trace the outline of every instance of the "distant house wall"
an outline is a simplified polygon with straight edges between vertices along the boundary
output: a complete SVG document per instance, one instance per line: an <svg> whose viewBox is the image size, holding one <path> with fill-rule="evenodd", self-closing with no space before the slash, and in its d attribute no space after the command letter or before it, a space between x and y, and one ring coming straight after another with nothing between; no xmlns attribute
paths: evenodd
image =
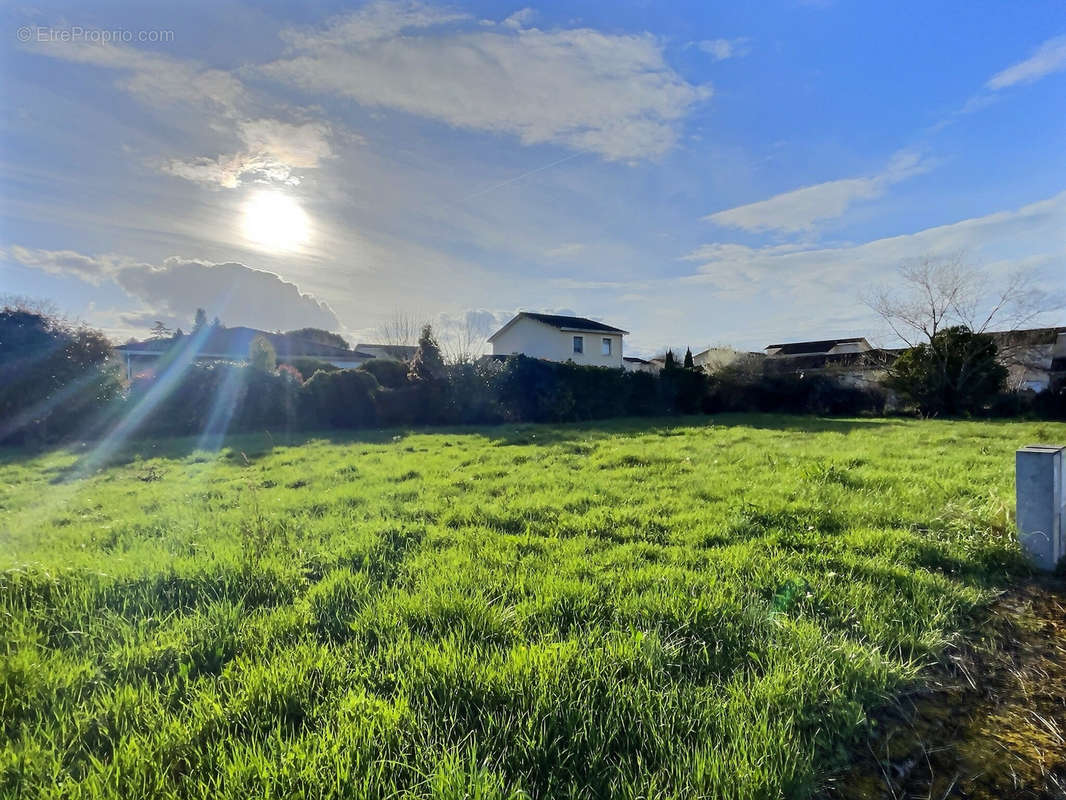
<svg viewBox="0 0 1066 800"><path fill-rule="evenodd" d="M575 331L563 330L527 317L521 317L508 328L497 334L492 343L494 355L511 355L522 354L530 357L562 362L570 360L578 364L619 368L623 367L622 335L618 333L591 331ZM583 338L583 352L575 353L573 340L576 335ZM610 340L610 355L602 355L602 339Z"/></svg>
<svg viewBox="0 0 1066 800"><path fill-rule="evenodd" d="M641 359L626 359L624 356L622 366L626 371L635 372L647 372L652 374L656 374L660 371L661 367L653 362Z"/></svg>

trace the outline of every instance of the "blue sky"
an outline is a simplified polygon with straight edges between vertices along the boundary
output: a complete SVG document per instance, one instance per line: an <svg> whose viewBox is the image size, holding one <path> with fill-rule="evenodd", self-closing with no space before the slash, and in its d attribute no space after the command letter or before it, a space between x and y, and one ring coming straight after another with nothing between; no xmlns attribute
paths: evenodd
<svg viewBox="0 0 1066 800"><path fill-rule="evenodd" d="M629 329L627 351L650 354L668 345L761 347L772 341L860 334L884 340L885 330L858 298L910 259L959 255L995 283L1014 269L1032 269L1051 295L1066 295L1066 13L1061 2L978 4L791 2L758 4L550 3L540 5L383 3L250 6L221 3L8 6L0 15L3 120L0 291L45 298L119 338L144 334L156 318L187 329L198 305L228 322L272 329L316 325L364 339L396 312L433 320L446 337L469 321L489 328L519 309L570 311ZM1062 307L1038 321L1066 324Z"/></svg>

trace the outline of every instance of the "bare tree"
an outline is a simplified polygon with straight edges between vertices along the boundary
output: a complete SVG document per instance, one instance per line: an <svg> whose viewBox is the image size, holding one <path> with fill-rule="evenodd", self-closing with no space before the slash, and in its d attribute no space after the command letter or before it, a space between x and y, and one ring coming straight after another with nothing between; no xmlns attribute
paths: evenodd
<svg viewBox="0 0 1066 800"><path fill-rule="evenodd" d="M423 324L413 313L397 310L376 329L375 335L380 339L380 343L391 346L412 346L417 344Z"/></svg>
<svg viewBox="0 0 1066 800"><path fill-rule="evenodd" d="M462 322L454 327L448 332L444 347L447 361L455 364L472 362L483 354L487 339L490 334L495 318L488 312L467 311L464 315Z"/></svg>
<svg viewBox="0 0 1066 800"><path fill-rule="evenodd" d="M1045 294L1036 288L1031 274L1019 271L1011 273L998 289L989 291L990 281L984 272L966 264L960 255L944 258L925 257L899 267L902 288L880 288L863 301L886 321L896 335L911 348L923 341L932 341L938 332L947 327L963 325L976 333L986 333L993 325L1009 331L1016 330L1028 323L1045 308Z"/></svg>
<svg viewBox="0 0 1066 800"><path fill-rule="evenodd" d="M1006 368L1008 384L1020 384L1030 366L1041 358L1031 334L1019 331L1050 306L1047 295L1035 286L1033 274L1020 271L1012 272L997 286L986 273L967 264L960 255L944 258L925 257L899 267L900 288L882 288L864 300L909 348L908 354L889 366L889 377L900 387L909 382L929 395L921 402L930 407L940 404L951 410L970 394L972 384L987 373L989 346L996 362ZM939 387L931 394L928 386ZM982 336L994 330L994 337Z"/></svg>

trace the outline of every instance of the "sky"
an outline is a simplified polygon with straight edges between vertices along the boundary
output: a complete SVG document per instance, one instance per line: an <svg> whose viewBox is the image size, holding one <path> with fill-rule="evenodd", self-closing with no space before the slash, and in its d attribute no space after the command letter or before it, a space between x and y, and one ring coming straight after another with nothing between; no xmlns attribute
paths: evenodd
<svg viewBox="0 0 1066 800"><path fill-rule="evenodd" d="M797 0L760 3L551 2L533 6L491 3L245 3L193 2L6 5L0 14L0 293L44 299L119 340L145 336L156 320L189 330L197 306L227 323L278 331L314 325L366 342L395 315L432 321L445 338L468 326L491 331L518 310L576 313L627 329L626 353L650 356L668 346L761 348L773 342L861 335L887 345L885 327L860 300L877 286L894 284L899 266L920 258L962 258L994 286L1014 270L1029 270L1052 298L1066 296L1066 3L881 3ZM1054 302L1038 323L1066 325L1066 306Z"/></svg>

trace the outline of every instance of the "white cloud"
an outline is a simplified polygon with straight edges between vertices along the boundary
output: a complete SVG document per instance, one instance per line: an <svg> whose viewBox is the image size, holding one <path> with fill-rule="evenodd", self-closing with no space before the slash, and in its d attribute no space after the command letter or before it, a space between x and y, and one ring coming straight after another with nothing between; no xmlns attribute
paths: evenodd
<svg viewBox="0 0 1066 800"><path fill-rule="evenodd" d="M247 102L248 96L241 81L228 72L207 67L195 62L178 60L167 56L113 43L81 40L73 42L45 42L32 46L35 51L54 58L130 73L120 80L119 86L147 105L170 110L178 104L195 106L230 115Z"/></svg>
<svg viewBox="0 0 1066 800"><path fill-rule="evenodd" d="M721 61L746 55L750 50L750 39L744 36L732 39L720 38L697 42L697 48L710 55L717 61Z"/></svg>
<svg viewBox="0 0 1066 800"><path fill-rule="evenodd" d="M338 94L367 106L392 109L441 121L456 127L513 135L526 144L552 143L599 154L612 161L656 157L672 147L678 136L678 126L692 105L710 96L710 88L688 84L664 59L661 43L651 35L611 35L588 29L544 31L533 28L510 30L454 27L433 31L427 28L457 19L442 12L435 14L426 7L378 5L336 21L319 33L289 32L285 36L291 47L286 57L263 67L263 73L308 91Z"/></svg>
<svg viewBox="0 0 1066 800"><path fill-rule="evenodd" d="M237 122L237 129L246 149L231 155L220 155L214 158L170 159L160 166L164 172L188 180L233 188L239 186L245 177L293 185L300 183L294 170L320 167L321 161L333 155L329 142L330 127L323 123L290 124L274 119L255 119Z"/></svg>
<svg viewBox="0 0 1066 800"><path fill-rule="evenodd" d="M698 273L685 279L690 282L709 283L727 292L792 292L810 290L824 302L830 293L844 289L854 297L865 282L894 269L907 260L927 255L946 255L964 252L973 262L1004 267L1028 259L1047 264L1066 264L1066 191L1047 199L1010 211L1004 211L903 235L883 238L860 244L831 247L807 247L796 245L753 247L737 244L711 243L695 249L684 258L699 264Z"/></svg>
<svg viewBox="0 0 1066 800"><path fill-rule="evenodd" d="M390 39L406 31L431 28L469 19L467 14L418 2L374 2L354 12L333 19L324 31L313 31L289 28L280 35L293 49L302 50L325 46L345 47L354 43Z"/></svg>
<svg viewBox="0 0 1066 800"><path fill-rule="evenodd" d="M244 148L232 154L161 159L157 164L161 171L183 179L231 188L239 186L244 178L292 184L300 183L295 170L317 168L322 160L333 156L329 142L332 131L328 124L320 122L291 123L255 115L256 104L241 81L231 73L163 55L109 43L78 42L73 44L42 44L37 50L52 57L127 73L117 85L143 103L170 115L180 115L184 121L199 119L202 130L213 130L224 136L235 133Z"/></svg>
<svg viewBox="0 0 1066 800"><path fill-rule="evenodd" d="M506 27L517 29L526 27L531 20L535 17L536 13L533 8L524 8L515 12L505 19L501 24Z"/></svg>
<svg viewBox="0 0 1066 800"><path fill-rule="evenodd" d="M1066 69L1066 34L1048 40L1041 44L1030 57L1001 71L987 81L986 88L992 91L998 91L1016 85L1034 82L1046 76Z"/></svg>
<svg viewBox="0 0 1066 800"><path fill-rule="evenodd" d="M72 275L92 284L98 284L107 279L121 263L121 259L114 255L89 256L68 250L44 250L27 248L17 245L13 245L5 251L0 249L0 257L15 261L25 266L36 268L48 273L58 275Z"/></svg>
<svg viewBox="0 0 1066 800"><path fill-rule="evenodd" d="M896 155L885 170L874 176L835 180L782 193L765 200L710 214L703 219L721 226L738 228L754 232L769 231L797 232L811 230L817 222L840 217L856 202L881 196L892 185L912 176L928 171L932 165L915 153L902 152Z"/></svg>
<svg viewBox="0 0 1066 800"><path fill-rule="evenodd" d="M96 284L110 278L130 295L149 306L142 314L155 319L192 319L197 308L205 307L210 315L218 315L226 324L285 330L308 326L336 330L340 324L334 312L326 303L300 291L297 286L274 273L255 269L239 263L216 263L172 257L157 265L138 263L112 255L90 256L68 251L35 250L13 245L5 255L22 264L56 274L68 274Z"/></svg>
<svg viewBox="0 0 1066 800"><path fill-rule="evenodd" d="M569 260L577 257L584 253L586 249L586 244L579 242L568 242L551 248L545 252L545 256L551 260Z"/></svg>

